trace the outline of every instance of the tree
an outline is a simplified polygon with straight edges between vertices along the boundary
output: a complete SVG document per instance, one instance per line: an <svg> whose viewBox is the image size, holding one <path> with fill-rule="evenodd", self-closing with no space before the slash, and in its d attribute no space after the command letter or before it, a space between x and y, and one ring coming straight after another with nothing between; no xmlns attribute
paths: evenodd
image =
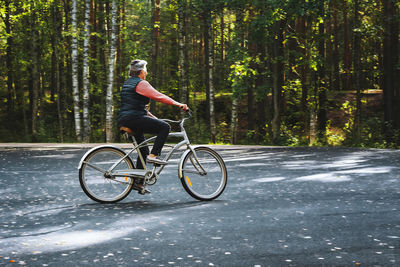
<svg viewBox="0 0 400 267"><path fill-rule="evenodd" d="M244 41L242 37L244 35L243 18L243 12L242 8L238 7L236 9L236 17L235 38L236 42L234 48L236 53L234 53L234 59L237 61L230 67L231 69L229 80L232 84L232 96L231 113L230 136L230 141L232 144L236 144L238 140L238 119L240 100L245 89L247 80L243 79L247 75L248 63L248 58L239 58L243 56L244 46Z"/></svg>
<svg viewBox="0 0 400 267"><path fill-rule="evenodd" d="M319 22L318 30L319 32L319 38L318 51L319 55L318 74L318 81L316 84L318 87L316 91L318 92L318 117L317 115L318 123L318 141L324 144L326 143L326 135L327 113L327 93L326 72L325 61L326 63L325 52L326 54L325 41L325 21L324 23L325 15L325 0L319 1L320 6L319 10L320 10L322 17L322 21Z"/></svg>
<svg viewBox="0 0 400 267"><path fill-rule="evenodd" d="M181 103L189 103L188 82L188 59L187 44L186 21L186 0L179 0L178 3L178 45L179 54L178 52L179 59L178 57L179 80L179 91L180 99Z"/></svg>
<svg viewBox="0 0 400 267"><path fill-rule="evenodd" d="M116 44L117 22L116 24L117 18L117 0L112 0L111 21L111 30L110 51L108 65L107 93L106 96L106 142L111 142L114 140L113 129L113 92L114 74L114 70L116 58Z"/></svg>
<svg viewBox="0 0 400 267"><path fill-rule="evenodd" d="M38 111L39 89L39 79L38 64L39 66L38 60L39 56L38 45L38 32L36 22L37 17L35 1L32 1L31 4L31 46L31 70L32 92L31 98L32 122L31 126L32 134L32 141L37 141L38 129Z"/></svg>
<svg viewBox="0 0 400 267"><path fill-rule="evenodd" d="M396 108L395 97L398 92L395 87L398 87L398 76L399 72L397 68L397 65L399 61L399 46L398 48L399 40L399 25L397 17L398 15L398 10L395 4L395 1L389 0L382 0L383 6L384 27L383 50L383 85L384 107L384 122L385 124L384 131L386 139L389 143L393 141L393 132L396 120L400 115L395 113Z"/></svg>
<svg viewBox="0 0 400 267"><path fill-rule="evenodd" d="M343 18L344 40L344 80L343 85L344 83L343 89L347 91L351 90L352 88L351 73L351 59L350 42L349 33L348 12L348 8L347 1L343 1Z"/></svg>
<svg viewBox="0 0 400 267"><path fill-rule="evenodd" d="M210 135L211 142L216 143L216 123L215 119L214 94L213 68L214 66L213 52L214 48L213 44L212 25L212 19L211 15L210 4L207 0L203 0L203 7L204 31L205 53L204 51L205 61L206 85L208 104L209 117Z"/></svg>
<svg viewBox="0 0 400 267"><path fill-rule="evenodd" d="M15 95L13 84L13 69L12 58L13 38L11 30L11 22L10 18L11 12L11 1L9 0L5 0L5 19L4 19L6 34L7 34L6 47L6 57L7 79L7 86L8 90L7 101L8 117L9 115L10 119L13 117L14 107L14 93ZM13 121L12 119L11 122Z"/></svg>
<svg viewBox="0 0 400 267"><path fill-rule="evenodd" d="M84 34L83 57L83 142L89 142L90 136L90 127L89 106L89 50L89 46L90 26L89 22L90 12L90 0L85 0L85 19Z"/></svg>
<svg viewBox="0 0 400 267"><path fill-rule="evenodd" d="M354 129L355 141L359 144L361 136L361 77L361 59L360 55L361 51L361 47L360 24L359 12L360 6L360 0L354 0L354 28L355 26L353 45L353 62L354 78L356 90L356 109Z"/></svg>
<svg viewBox="0 0 400 267"><path fill-rule="evenodd" d="M74 111L75 127L75 132L77 140L80 141L82 140L81 131L81 126L80 107L79 102L80 104L80 98L78 80L78 44L77 13L77 0L72 0L72 53L71 57L72 61L72 78L73 100Z"/></svg>
<svg viewBox="0 0 400 267"><path fill-rule="evenodd" d="M272 94L273 98L273 112L272 127L273 137L272 139L275 144L279 142L280 135L280 131L282 115L282 104L283 106L282 97L282 87L284 84L284 72L283 59L284 55L283 38L283 32L286 22L282 19L275 22L274 27L275 32L276 36L273 42L272 54L273 60L272 77L273 75L273 90Z"/></svg>
<svg viewBox="0 0 400 267"><path fill-rule="evenodd" d="M59 5L58 0L55 0L52 6L52 16L53 30L56 34L52 35L52 74L54 75L52 85L53 90L55 89L57 96L57 108L58 130L59 138L60 142L64 142L63 116L61 104L62 103L61 98L61 91L60 64L62 64L60 61L61 56L60 55L59 43L61 42L62 36L60 39L61 31L61 20L59 16L60 14L58 5Z"/></svg>

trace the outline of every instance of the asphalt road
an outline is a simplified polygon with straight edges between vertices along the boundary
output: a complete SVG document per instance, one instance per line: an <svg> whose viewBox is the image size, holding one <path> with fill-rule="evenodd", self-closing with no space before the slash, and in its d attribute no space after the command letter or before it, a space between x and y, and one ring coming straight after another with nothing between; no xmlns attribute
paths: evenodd
<svg viewBox="0 0 400 267"><path fill-rule="evenodd" d="M133 191L124 201L117 204L99 204L89 199L81 190L78 179L77 167L80 159L87 149L74 146L37 147L25 148L0 147L0 262L1 266L229 266L400 266L400 150L353 149L343 148L297 148L218 146L214 147L223 157L228 168L228 186L219 199L211 202L202 202L192 199L184 190L177 177L177 159L166 168L158 182L152 187L150 195L142 196Z"/></svg>

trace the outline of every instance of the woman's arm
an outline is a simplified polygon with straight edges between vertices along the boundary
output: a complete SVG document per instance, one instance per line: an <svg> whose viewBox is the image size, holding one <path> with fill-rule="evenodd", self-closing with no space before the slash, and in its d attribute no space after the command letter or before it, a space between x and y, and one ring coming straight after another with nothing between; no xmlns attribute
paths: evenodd
<svg viewBox="0 0 400 267"><path fill-rule="evenodd" d="M165 95L161 93L155 89L146 81L140 81L136 88L136 92L153 100L164 103L170 105L180 106L184 104L182 104Z"/></svg>

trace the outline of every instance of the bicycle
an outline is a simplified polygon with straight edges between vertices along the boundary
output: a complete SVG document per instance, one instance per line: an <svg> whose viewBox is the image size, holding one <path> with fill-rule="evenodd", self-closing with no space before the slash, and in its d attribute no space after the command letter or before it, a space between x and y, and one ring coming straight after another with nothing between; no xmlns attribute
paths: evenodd
<svg viewBox="0 0 400 267"><path fill-rule="evenodd" d="M141 147L148 146L151 142L155 140L156 136L150 137L139 144L135 141L133 130L121 126L120 131L125 137L133 143L133 148L127 153L123 150L115 146L109 145L104 145L92 148L82 157L78 168L80 185L87 196L93 200L102 203L114 203L122 200L128 196L133 189L137 190L139 193L144 194L148 191L146 187L156 183L165 165L161 165L153 164L152 170L148 169L140 150ZM227 170L224 162L221 156L214 150L205 146L192 146L186 132L184 125L185 121L192 117L189 111L189 117L185 117L178 121L163 119L163 121L170 123L178 123L180 127L180 132L170 132L169 137L179 137L184 139L172 147L172 150L167 153L164 160L168 162L176 151L181 147L186 145L186 149L181 156L178 165L178 176L184 189L194 198L198 200L208 201L218 198L223 192L227 184ZM131 157L135 150L138 156L137 162L140 160L145 169L136 169L135 165Z"/></svg>

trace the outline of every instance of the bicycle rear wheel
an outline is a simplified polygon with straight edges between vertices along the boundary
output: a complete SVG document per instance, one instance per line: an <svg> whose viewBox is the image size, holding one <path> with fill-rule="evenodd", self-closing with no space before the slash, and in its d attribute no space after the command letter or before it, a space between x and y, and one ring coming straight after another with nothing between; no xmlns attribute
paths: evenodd
<svg viewBox="0 0 400 267"><path fill-rule="evenodd" d="M223 192L227 183L227 170L224 161L217 152L207 147L194 147L195 154L191 151L185 156L181 165L181 172L182 174L181 181L184 188L191 196L199 200L213 200L220 196Z"/></svg>
<svg viewBox="0 0 400 267"><path fill-rule="evenodd" d="M129 177L112 177L107 171L117 162L127 154L123 151L114 147L100 147L95 149L86 155L79 170L79 178L81 187L88 197L96 201L102 203L112 203L120 201L128 196L133 186L133 179ZM113 171L132 169L134 169L134 165L129 157L126 157Z"/></svg>

